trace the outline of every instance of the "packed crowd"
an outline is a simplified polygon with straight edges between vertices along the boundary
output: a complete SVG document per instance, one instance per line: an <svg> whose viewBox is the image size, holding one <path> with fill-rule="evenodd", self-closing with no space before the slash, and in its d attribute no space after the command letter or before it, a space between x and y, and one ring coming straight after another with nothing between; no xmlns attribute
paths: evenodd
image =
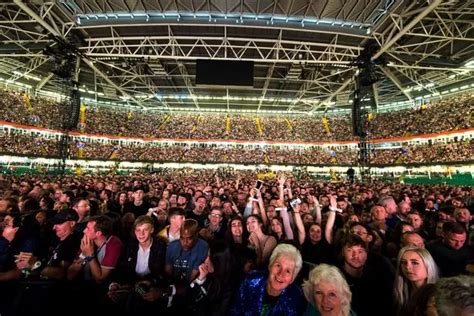
<svg viewBox="0 0 474 316"><path fill-rule="evenodd" d="M371 153L370 161L374 164L391 165L396 164L425 163L450 162L472 161L474 156L474 139L470 139L472 140L447 143L440 143L421 145L413 145L402 148L393 149L373 150Z"/></svg>
<svg viewBox="0 0 474 316"><path fill-rule="evenodd" d="M0 311L2 315L78 315L88 311L118 315L160 314L167 315L321 315L325 316L372 315L472 315L474 311L474 189L441 185L409 185L392 183L324 182L282 174L267 177L251 172L194 171L184 169L129 176L50 176L0 177Z"/></svg>
<svg viewBox="0 0 474 316"><path fill-rule="evenodd" d="M268 140L277 141L300 141L307 142L320 141L353 140L350 115L328 116L326 127L322 117L296 116L277 116L225 114L202 114L151 112L142 112L120 108L88 106L85 115L86 120L83 128L86 133L140 137L186 139ZM423 134L462 129L473 127L472 116L474 97L471 93L432 103L424 108L377 114L369 124L370 138L385 138ZM24 96L17 92L0 90L0 120L53 129L59 129L62 115L59 104L43 98L32 98L26 101Z"/></svg>
<svg viewBox="0 0 474 316"><path fill-rule="evenodd" d="M258 164L286 164L309 165L356 165L358 160L358 150L311 147L299 150L278 147L248 148L241 145L234 147L227 147L206 146L202 144L175 144L157 145L153 143L127 144L91 142L77 141L70 142L70 157L105 160L142 161L191 162ZM413 145L402 148L388 149L374 149L370 151L370 162L374 165L391 165L419 163L457 162L472 161L474 154L474 140L448 143L437 143L430 145ZM7 154L58 157L58 140L13 133L8 134L0 130L0 153ZM82 150L82 157L78 152Z"/></svg>

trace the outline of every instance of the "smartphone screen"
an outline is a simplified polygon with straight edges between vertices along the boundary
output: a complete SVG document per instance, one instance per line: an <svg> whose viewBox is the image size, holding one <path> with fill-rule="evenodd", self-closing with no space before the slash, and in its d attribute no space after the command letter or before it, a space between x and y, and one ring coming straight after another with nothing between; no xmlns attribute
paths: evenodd
<svg viewBox="0 0 474 316"><path fill-rule="evenodd" d="M255 186L256 189L261 189L263 182L264 181L258 180L257 179Z"/></svg>

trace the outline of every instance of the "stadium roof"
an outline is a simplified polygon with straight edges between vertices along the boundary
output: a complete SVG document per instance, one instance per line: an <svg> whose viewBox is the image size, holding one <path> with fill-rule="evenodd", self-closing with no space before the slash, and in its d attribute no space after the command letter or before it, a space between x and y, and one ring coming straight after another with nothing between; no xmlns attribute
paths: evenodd
<svg viewBox="0 0 474 316"><path fill-rule="evenodd" d="M358 69L355 60L370 43L378 43L372 59L382 80L375 84L379 105L435 96L444 91L472 87L474 66L474 0L431 1L373 0L286 0L282 1L256 0L108 0L0 1L0 80L28 84L34 88L52 91L57 90L58 82L50 71L60 62L51 52L75 52L80 58L76 68L83 95L102 100L120 100L123 104L156 109L198 109L278 111L308 113L349 105ZM254 87L199 86L195 81L197 59L254 61ZM386 63L376 62L382 56Z"/></svg>

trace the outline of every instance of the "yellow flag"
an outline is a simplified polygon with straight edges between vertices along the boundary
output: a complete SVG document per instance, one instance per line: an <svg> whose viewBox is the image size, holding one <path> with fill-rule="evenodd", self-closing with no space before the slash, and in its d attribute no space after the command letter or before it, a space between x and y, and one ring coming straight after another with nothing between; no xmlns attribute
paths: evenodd
<svg viewBox="0 0 474 316"><path fill-rule="evenodd" d="M79 126L79 128L80 132L84 132L86 124L86 106L85 104L81 104L80 109Z"/></svg>
<svg viewBox="0 0 474 316"><path fill-rule="evenodd" d="M326 116L325 115L322 119L322 123L327 133L330 133L331 132L329 124L329 122Z"/></svg>
<svg viewBox="0 0 474 316"><path fill-rule="evenodd" d="M48 156L48 154L49 156L48 151L44 144L42 144L40 148L43 155Z"/></svg>
<svg viewBox="0 0 474 316"><path fill-rule="evenodd" d="M372 112L370 112L369 111L368 116L367 118L370 123L374 118L374 116Z"/></svg>
<svg viewBox="0 0 474 316"><path fill-rule="evenodd" d="M264 157L264 161L267 165L268 163L269 165L270 161L267 154L265 152Z"/></svg>
<svg viewBox="0 0 474 316"><path fill-rule="evenodd" d="M30 100L29 96L25 93L24 95L23 93L23 100L26 107L29 112L32 112L33 110Z"/></svg>
<svg viewBox="0 0 474 316"><path fill-rule="evenodd" d="M290 121L286 118L285 119L285 120L287 124L288 129L291 131L293 130L293 127Z"/></svg>
<svg viewBox="0 0 474 316"><path fill-rule="evenodd" d="M127 117L129 121L133 116L133 112L131 111L129 111Z"/></svg>
<svg viewBox="0 0 474 316"><path fill-rule="evenodd" d="M226 133L230 133L231 131L231 121L229 116L227 116L226 119Z"/></svg>
<svg viewBox="0 0 474 316"><path fill-rule="evenodd" d="M78 151L78 158L83 158L84 154L84 149L83 148L79 148Z"/></svg>
<svg viewBox="0 0 474 316"><path fill-rule="evenodd" d="M170 115L168 114L167 114L164 119L163 121L158 128L158 130L161 130L167 123L170 119Z"/></svg>
<svg viewBox="0 0 474 316"><path fill-rule="evenodd" d="M260 118L258 116L256 119L256 123L257 129L260 135L261 134L263 133L263 130Z"/></svg>
<svg viewBox="0 0 474 316"><path fill-rule="evenodd" d="M118 150L117 149L113 149L113 150L109 156L109 160L113 160L117 158L118 154Z"/></svg>

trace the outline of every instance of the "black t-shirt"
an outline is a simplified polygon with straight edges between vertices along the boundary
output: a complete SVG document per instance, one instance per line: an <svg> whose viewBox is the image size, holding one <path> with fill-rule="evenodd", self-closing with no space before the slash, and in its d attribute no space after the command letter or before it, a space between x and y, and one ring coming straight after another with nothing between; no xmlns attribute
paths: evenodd
<svg viewBox="0 0 474 316"><path fill-rule="evenodd" d="M186 212L186 219L195 219L198 223L200 228L204 228L206 223L206 221L208 218L205 211L203 213L199 215L195 213L191 210Z"/></svg>
<svg viewBox="0 0 474 316"><path fill-rule="evenodd" d="M427 249L430 253L438 266L441 272L441 276L447 277L453 276L465 273L466 265L470 263L474 263L474 249L466 244L460 249L456 250L445 244L443 241L439 240L427 245Z"/></svg>
<svg viewBox="0 0 474 316"><path fill-rule="evenodd" d="M334 261L334 251L332 246L328 243L323 236L322 239L316 244L312 244L308 237L306 238L301 248L301 252L303 261L308 262L315 264L326 263L331 265Z"/></svg>
<svg viewBox="0 0 474 316"><path fill-rule="evenodd" d="M266 316L270 314L277 302L279 297L277 296L271 296L266 293L265 294L263 298L262 308L260 314L260 316Z"/></svg>
<svg viewBox="0 0 474 316"><path fill-rule="evenodd" d="M46 264L49 266L53 266L55 267L60 266L62 261L72 263L77 255L80 248L81 239L81 235L75 232L72 233L62 241L57 240L51 248L48 255Z"/></svg>
<svg viewBox="0 0 474 316"><path fill-rule="evenodd" d="M394 268L386 258L380 255L373 253L369 253L367 261L364 267L362 277L359 278L353 277L345 272L341 265L341 269L347 281L353 296L351 306L353 311L359 315L368 316L372 315L376 316L384 314L389 315L393 305L393 294Z"/></svg>
<svg viewBox="0 0 474 316"><path fill-rule="evenodd" d="M135 202L129 202L125 203L124 208L124 213L130 212L134 214L136 219L139 216L144 215L146 214L151 206L150 205L147 201L143 201L141 205L137 206L133 203Z"/></svg>

